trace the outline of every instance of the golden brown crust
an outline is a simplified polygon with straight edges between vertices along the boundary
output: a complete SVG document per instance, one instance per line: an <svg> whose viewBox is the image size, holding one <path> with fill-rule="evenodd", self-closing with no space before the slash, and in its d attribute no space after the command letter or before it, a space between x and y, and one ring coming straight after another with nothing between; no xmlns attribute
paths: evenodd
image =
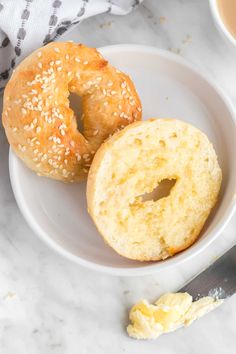
<svg viewBox="0 0 236 354"><path fill-rule="evenodd" d="M160 260L171 256L191 246L198 237L211 210L215 205L220 188L222 175L213 146L202 132L187 123L171 119L153 119L148 121L134 123L113 136L101 146L97 152L90 169L87 184L87 195L88 211L105 241L118 253L128 258L141 261ZM150 192L164 179L172 179L176 180L168 196L155 200L143 201L140 196Z"/></svg>
<svg viewBox="0 0 236 354"><path fill-rule="evenodd" d="M26 164L30 168L41 175L64 181L77 181L86 178L93 156L97 149L104 140L116 131L133 122L141 119L141 104L133 84L129 77L114 68L93 48L88 48L80 44L59 42L49 44L33 53L20 64L15 71L5 89L3 111L3 122L8 140L13 150ZM82 97L84 125L83 135L78 131L76 118L69 105L68 97L71 91Z"/></svg>

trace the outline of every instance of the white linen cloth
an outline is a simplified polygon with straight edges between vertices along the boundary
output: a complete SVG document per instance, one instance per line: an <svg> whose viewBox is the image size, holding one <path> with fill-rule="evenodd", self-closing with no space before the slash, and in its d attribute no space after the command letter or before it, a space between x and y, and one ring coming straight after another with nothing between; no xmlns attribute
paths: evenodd
<svg viewBox="0 0 236 354"><path fill-rule="evenodd" d="M47 43L55 40L64 33L78 24L83 20L92 16L103 13L110 13L116 15L125 15L134 9L143 0L0 0L0 90L4 87L17 63L35 49Z"/></svg>

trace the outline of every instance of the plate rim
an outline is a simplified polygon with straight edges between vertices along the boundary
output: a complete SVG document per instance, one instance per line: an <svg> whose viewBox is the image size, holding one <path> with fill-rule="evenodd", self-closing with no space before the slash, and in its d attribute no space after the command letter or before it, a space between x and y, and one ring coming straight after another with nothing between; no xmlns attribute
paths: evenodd
<svg viewBox="0 0 236 354"><path fill-rule="evenodd" d="M131 268L125 267L106 266L85 259L75 255L66 250L49 236L37 222L37 220L30 211L25 201L23 191L21 187L16 173L13 172L16 170L16 165L20 160L9 147L9 170L11 186L18 206L24 218L30 227L38 237L42 240L52 249L61 255L77 264L93 270L98 271L112 275L121 276L141 276L153 274L183 263L196 256L204 250L220 235L231 219L236 209L236 198L232 198L231 202L228 204L223 217L208 235L207 239L202 239L174 257L168 258L167 260L149 264L145 263L144 267L140 266ZM101 47L97 49L105 56L107 52L111 52L125 50L130 52L141 51L154 54L166 58L187 68L206 82L218 95L224 103L236 128L236 111L230 99L214 80L197 68L194 64L190 63L185 59L176 54L169 51L152 46L141 45L137 44L115 44Z"/></svg>

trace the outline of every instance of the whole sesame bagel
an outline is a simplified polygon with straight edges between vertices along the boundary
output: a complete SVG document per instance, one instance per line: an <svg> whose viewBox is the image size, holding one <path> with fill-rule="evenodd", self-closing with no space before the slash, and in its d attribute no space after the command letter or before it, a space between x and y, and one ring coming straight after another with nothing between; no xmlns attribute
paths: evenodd
<svg viewBox="0 0 236 354"><path fill-rule="evenodd" d="M13 74L5 90L3 112L3 122L8 140L13 150L24 162L30 168L41 175L68 182L82 180L86 177L94 154L102 142L114 132L135 121L141 119L141 105L138 95L130 78L125 74L111 66L96 49L69 42L60 42L51 44L39 49L26 58L17 68ZM70 107L69 94L74 93L81 97L83 113L83 132L78 131L77 118Z"/></svg>
<svg viewBox="0 0 236 354"><path fill-rule="evenodd" d="M171 119L156 119L147 121L134 123L123 130L115 134L99 148L94 159L89 172L87 187L87 194L88 210L98 229L105 240L115 251L128 258L143 261L151 261L165 259L189 247L197 239L210 212L215 205L220 188L222 176L215 151L205 134L196 128L182 121ZM165 182L172 181L172 188L165 194L157 189Z"/></svg>

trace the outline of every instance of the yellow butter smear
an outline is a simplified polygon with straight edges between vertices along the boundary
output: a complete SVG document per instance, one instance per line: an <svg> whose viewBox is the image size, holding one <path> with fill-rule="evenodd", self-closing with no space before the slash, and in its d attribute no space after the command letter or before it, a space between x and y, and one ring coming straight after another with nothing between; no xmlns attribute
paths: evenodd
<svg viewBox="0 0 236 354"><path fill-rule="evenodd" d="M209 296L205 297L193 302L192 296L187 293L167 293L159 298L154 305L150 304L145 300L142 300L131 308L129 316L131 323L127 326L127 331L130 336L137 339L156 339L161 335L175 330L181 327L190 325L194 321L212 310L221 304L224 300L217 300Z"/></svg>

